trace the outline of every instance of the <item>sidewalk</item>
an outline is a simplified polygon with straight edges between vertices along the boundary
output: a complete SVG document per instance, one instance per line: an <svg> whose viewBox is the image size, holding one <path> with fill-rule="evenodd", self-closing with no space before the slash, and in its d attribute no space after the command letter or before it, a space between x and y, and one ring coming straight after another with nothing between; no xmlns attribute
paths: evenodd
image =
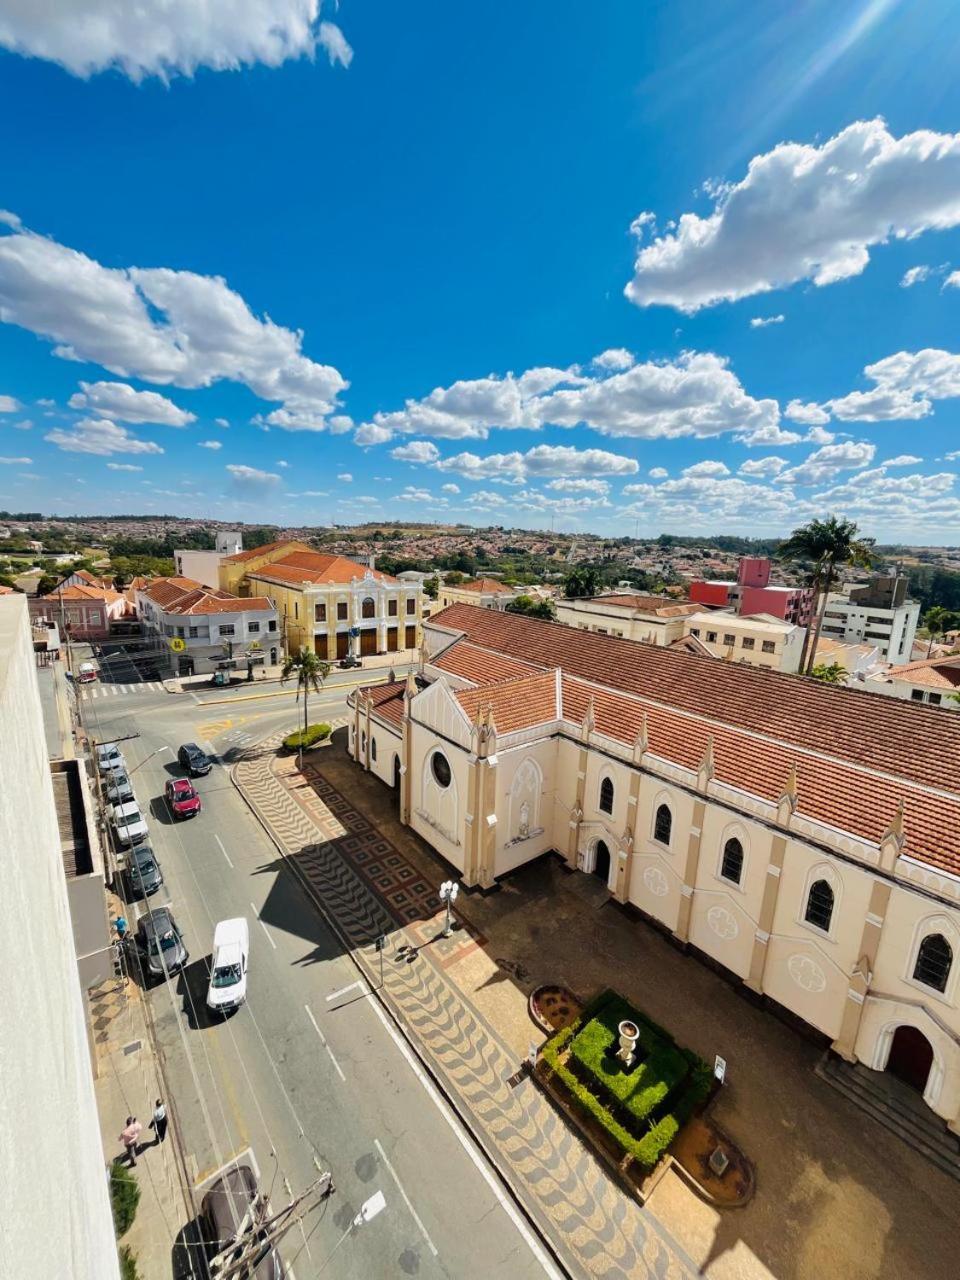
<svg viewBox="0 0 960 1280"><path fill-rule="evenodd" d="M276 757L280 734L267 739L234 768L233 781L285 856L344 935L374 988L379 984L379 960L373 944L382 933L389 935L383 998L396 1015L423 1060L516 1196L573 1276L675 1280L696 1274L696 1269L655 1221L619 1189L580 1144L536 1087L527 1079L512 1082L521 1060L470 1001L455 978L489 967L489 983L501 979L483 949L485 940L466 920L448 941L440 938L442 916L436 896L437 872L426 876L322 775L341 751L323 752L324 762L296 774L294 757ZM528 1042L543 1039L530 1023ZM403 947L413 948L412 960L398 954Z"/></svg>
<svg viewBox="0 0 960 1280"><path fill-rule="evenodd" d="M143 1127L140 1152L132 1172L140 1187L141 1196L133 1225L120 1242L135 1254L141 1280L169 1280L173 1274L174 1240L194 1215L182 1185L176 1153L176 1120L172 1099L166 1098L148 1036L143 994L130 978L107 982L91 990L90 999L97 1073L95 1088L106 1165L110 1166L124 1152L118 1137L128 1115L135 1115ZM149 1126L156 1098L163 1097L170 1122L164 1143L158 1146ZM117 900L109 895L112 916L116 916Z"/></svg>
<svg viewBox="0 0 960 1280"><path fill-rule="evenodd" d="M396 652L366 656L361 660L362 666L341 669L336 661L331 663L330 678L340 674L348 680L372 671L385 676L392 667L399 673L404 673L409 666L419 661L419 650L401 650ZM224 689L236 689L244 685L256 685L280 682L283 668L282 664L257 666L253 681L247 681L245 671L237 673L237 677ZM163 680L164 687L170 692L176 693L208 687L213 689L212 674L207 672L191 676L172 676ZM287 687L296 690L296 675L288 676ZM338 681L333 681L332 687L336 687Z"/></svg>

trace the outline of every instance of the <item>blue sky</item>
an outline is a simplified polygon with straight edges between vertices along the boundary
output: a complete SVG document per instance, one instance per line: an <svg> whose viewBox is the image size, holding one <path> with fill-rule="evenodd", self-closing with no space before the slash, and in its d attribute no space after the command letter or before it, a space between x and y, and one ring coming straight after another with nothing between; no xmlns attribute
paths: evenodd
<svg viewBox="0 0 960 1280"><path fill-rule="evenodd" d="M283 522L352 522L372 515L607 531L778 533L823 510L843 511L880 539L959 543L960 318L960 14L951 3L696 3L491 6L343 4L319 13L317 0L224 1L203 29L189 0L144 0L133 15L121 0L0 0L0 115L5 163L0 268L0 507L58 512L155 512Z"/></svg>

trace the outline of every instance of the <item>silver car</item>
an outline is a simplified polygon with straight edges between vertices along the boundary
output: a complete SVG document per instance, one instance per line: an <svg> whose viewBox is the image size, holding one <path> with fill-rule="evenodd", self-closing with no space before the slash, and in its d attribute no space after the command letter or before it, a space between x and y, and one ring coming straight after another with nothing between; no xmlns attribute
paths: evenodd
<svg viewBox="0 0 960 1280"><path fill-rule="evenodd" d="M109 775L119 773L126 773L126 762L116 743L102 743L96 747L99 772L103 775Z"/></svg>

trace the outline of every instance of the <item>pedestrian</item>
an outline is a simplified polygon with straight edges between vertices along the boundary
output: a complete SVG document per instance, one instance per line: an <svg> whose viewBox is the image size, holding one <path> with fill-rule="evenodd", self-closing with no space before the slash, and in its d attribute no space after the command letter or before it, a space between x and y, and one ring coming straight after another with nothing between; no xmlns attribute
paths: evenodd
<svg viewBox="0 0 960 1280"><path fill-rule="evenodd" d="M155 1136L155 1144L160 1144L164 1141L168 1123L168 1120L165 1107L161 1099L157 1098L150 1127L154 1130Z"/></svg>
<svg viewBox="0 0 960 1280"><path fill-rule="evenodd" d="M123 943L128 927L126 919L121 915L116 918L115 926L120 943Z"/></svg>
<svg viewBox="0 0 960 1280"><path fill-rule="evenodd" d="M142 1132L142 1126L137 1120L135 1116L128 1116L126 1122L119 1139L123 1144L131 1166L135 1166L137 1162L136 1158L138 1153L140 1132Z"/></svg>

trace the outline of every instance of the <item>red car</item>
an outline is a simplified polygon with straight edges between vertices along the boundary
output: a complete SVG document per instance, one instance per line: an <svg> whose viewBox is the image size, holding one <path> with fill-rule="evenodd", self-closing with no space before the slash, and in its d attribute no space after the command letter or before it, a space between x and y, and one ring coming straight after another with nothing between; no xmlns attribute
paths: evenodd
<svg viewBox="0 0 960 1280"><path fill-rule="evenodd" d="M167 780L165 788L165 797L175 817L184 818L196 816L201 810L201 801L200 797L189 780L185 778Z"/></svg>

